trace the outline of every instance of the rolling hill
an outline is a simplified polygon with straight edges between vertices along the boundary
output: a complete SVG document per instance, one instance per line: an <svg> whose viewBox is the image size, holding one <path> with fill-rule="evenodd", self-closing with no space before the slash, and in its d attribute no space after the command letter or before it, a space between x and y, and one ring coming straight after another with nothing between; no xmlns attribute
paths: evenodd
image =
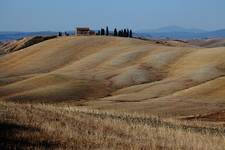
<svg viewBox="0 0 225 150"><path fill-rule="evenodd" d="M11 31L0 31L0 42L5 42L15 40L21 39L27 37L43 36L54 36L58 35L58 32L48 31L32 32L27 32Z"/></svg>
<svg viewBox="0 0 225 150"><path fill-rule="evenodd" d="M204 48L189 46L181 46L177 45L169 46L151 41L147 41L135 39L108 37L65 37L53 39L39 43L16 52L5 55L0 58L0 98L5 101L43 103L52 103L70 101L95 108L101 109L127 111L135 111L163 116L185 116L223 111L225 104L225 47L211 48Z"/></svg>
<svg viewBox="0 0 225 150"><path fill-rule="evenodd" d="M56 36L34 36L32 37L25 37L21 39L17 40L10 41L6 42L0 42L0 55L6 54L9 53L20 50L38 43L51 39L58 37Z"/></svg>
<svg viewBox="0 0 225 150"><path fill-rule="evenodd" d="M198 46L203 47L211 48L216 47L224 47L225 45L225 39L206 39L204 40L191 40L190 39L189 44Z"/></svg>

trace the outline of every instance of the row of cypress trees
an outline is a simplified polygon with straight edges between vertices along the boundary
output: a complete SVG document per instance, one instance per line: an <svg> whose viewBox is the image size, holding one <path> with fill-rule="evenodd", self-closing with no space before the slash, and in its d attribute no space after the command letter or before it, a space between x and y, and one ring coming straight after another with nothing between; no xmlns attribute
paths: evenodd
<svg viewBox="0 0 225 150"><path fill-rule="evenodd" d="M132 38L133 36L132 30L130 29L122 29L118 31L115 27L114 32L113 36L114 35L115 36L124 37L128 37Z"/></svg>
<svg viewBox="0 0 225 150"><path fill-rule="evenodd" d="M115 28L113 33L111 33L110 34L109 29L107 25L106 29L102 28L99 30L98 29L97 35L100 35L105 36L103 35L110 36L108 35L115 36L124 37L128 37L132 38L133 37L133 33L131 29L125 29L117 30L117 28Z"/></svg>

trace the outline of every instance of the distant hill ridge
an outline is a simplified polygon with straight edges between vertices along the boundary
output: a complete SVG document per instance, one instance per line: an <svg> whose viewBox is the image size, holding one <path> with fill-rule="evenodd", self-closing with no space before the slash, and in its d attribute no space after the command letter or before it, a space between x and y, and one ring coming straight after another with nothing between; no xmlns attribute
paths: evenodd
<svg viewBox="0 0 225 150"><path fill-rule="evenodd" d="M176 26L167 26L169 27L165 27L153 30L140 30L136 32L138 36L151 38L164 39L168 38L173 39L182 39L186 40L195 39L200 39L217 38L225 38L225 29L223 29L212 31L207 31L199 29L192 29L184 28Z"/></svg>
<svg viewBox="0 0 225 150"><path fill-rule="evenodd" d="M17 40L10 41L6 42L0 42L0 55L1 55L17 51L28 47L39 43L50 39L56 38L58 36L35 36L33 37L25 37L21 39Z"/></svg>
<svg viewBox="0 0 225 150"><path fill-rule="evenodd" d="M152 32L157 33L172 32L186 32L191 33L196 32L194 33L199 33L208 32L205 30L194 28L185 28L177 26L165 26L167 27L163 27L156 29L150 29L144 30L140 30L140 32Z"/></svg>
<svg viewBox="0 0 225 150"><path fill-rule="evenodd" d="M20 32L14 31L16 32L12 31L3 31L5 32L0 32L0 41L9 41L21 39L25 37L42 36L51 36L59 34L57 33L59 32L49 31L31 32Z"/></svg>

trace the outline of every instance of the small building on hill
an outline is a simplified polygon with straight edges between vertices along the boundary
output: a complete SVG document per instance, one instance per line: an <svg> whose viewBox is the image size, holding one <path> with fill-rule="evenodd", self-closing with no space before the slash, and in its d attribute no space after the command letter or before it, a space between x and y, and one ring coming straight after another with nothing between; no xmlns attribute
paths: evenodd
<svg viewBox="0 0 225 150"><path fill-rule="evenodd" d="M91 28L85 27L77 27L76 30L76 35L79 36L84 36L95 35L95 32L91 30L89 29Z"/></svg>

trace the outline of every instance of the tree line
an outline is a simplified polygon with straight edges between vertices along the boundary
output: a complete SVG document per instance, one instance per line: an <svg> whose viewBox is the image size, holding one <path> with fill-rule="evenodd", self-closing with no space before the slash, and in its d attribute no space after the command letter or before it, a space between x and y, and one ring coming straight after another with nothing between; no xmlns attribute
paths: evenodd
<svg viewBox="0 0 225 150"><path fill-rule="evenodd" d="M106 35L107 36L111 35L112 36L127 37L133 38L131 37L133 37L133 33L132 30L127 28L118 30L116 27L113 32L110 32L108 27L107 25L106 29L102 28L99 30L98 31L96 34L97 35L102 36Z"/></svg>

